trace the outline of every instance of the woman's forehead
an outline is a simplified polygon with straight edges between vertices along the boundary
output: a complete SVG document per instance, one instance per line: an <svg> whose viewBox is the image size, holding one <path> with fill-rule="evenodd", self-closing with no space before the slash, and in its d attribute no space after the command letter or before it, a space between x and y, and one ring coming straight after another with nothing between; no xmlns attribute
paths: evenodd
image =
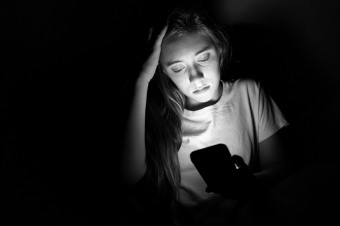
<svg viewBox="0 0 340 226"><path fill-rule="evenodd" d="M165 45L170 44L176 42L181 42L184 40L197 38L195 37L207 37L211 38L211 36L209 32L203 29L199 30L195 29L197 30L190 30L182 31L182 30L170 32L169 34L166 34L163 41Z"/></svg>
<svg viewBox="0 0 340 226"><path fill-rule="evenodd" d="M213 48L215 47L213 42L209 35L199 32L200 33L196 32L197 33L189 33L191 34L184 35L169 42L165 41L162 45L161 56L161 60L163 60L163 62L167 60L177 60L174 58L180 58L181 56L190 55L194 55L203 49Z"/></svg>

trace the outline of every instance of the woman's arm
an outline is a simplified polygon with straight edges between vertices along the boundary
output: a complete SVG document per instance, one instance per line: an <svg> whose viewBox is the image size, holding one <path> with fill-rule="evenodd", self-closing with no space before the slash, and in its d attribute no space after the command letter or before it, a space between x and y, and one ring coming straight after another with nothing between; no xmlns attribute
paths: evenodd
<svg viewBox="0 0 340 226"><path fill-rule="evenodd" d="M138 78L134 85L135 85L134 93L129 114L127 119L127 123L125 129L123 144L122 161L121 163L122 169L121 168L122 173L123 181L129 183L127 184L135 183L143 176L146 170L145 159L145 115L147 94L148 86L148 82L144 80Z"/></svg>
<svg viewBox="0 0 340 226"><path fill-rule="evenodd" d="M145 122L147 94L150 80L153 78L158 64L161 47L161 43L165 33L166 27L158 35L151 54L144 64L141 72L134 85L134 92L125 130L123 144L123 149L121 167L123 181L129 184L133 184L138 182L142 178L146 171L145 157L146 153L145 142Z"/></svg>
<svg viewBox="0 0 340 226"><path fill-rule="evenodd" d="M262 170L259 172L254 174L257 188L258 191L264 192L271 187L281 180L287 175L289 167L288 163L287 158L284 151L284 144L280 133L284 131L279 131L274 134L263 141L259 143L259 157L260 165ZM285 128L280 129L284 130Z"/></svg>

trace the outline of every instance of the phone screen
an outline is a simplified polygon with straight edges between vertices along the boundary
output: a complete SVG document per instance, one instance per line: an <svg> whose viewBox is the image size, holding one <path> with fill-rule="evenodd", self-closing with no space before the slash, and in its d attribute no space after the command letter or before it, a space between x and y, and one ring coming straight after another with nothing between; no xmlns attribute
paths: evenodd
<svg viewBox="0 0 340 226"><path fill-rule="evenodd" d="M226 145L222 144L218 144L211 146L191 152L190 156L191 160L204 180L208 186L209 190L214 191L221 191L225 189L229 180L227 179L231 179L236 169L232 161L231 155Z"/></svg>

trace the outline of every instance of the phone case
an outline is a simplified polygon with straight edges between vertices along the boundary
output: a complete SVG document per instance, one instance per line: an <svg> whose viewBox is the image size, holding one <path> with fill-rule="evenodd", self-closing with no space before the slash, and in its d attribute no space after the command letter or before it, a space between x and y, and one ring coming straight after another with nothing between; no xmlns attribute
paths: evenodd
<svg viewBox="0 0 340 226"><path fill-rule="evenodd" d="M211 146L191 152L190 156L191 160L204 180L207 184L210 191L217 192L225 189L228 183L233 176L236 170L234 165L232 159L230 152L226 145L222 144L218 144Z"/></svg>

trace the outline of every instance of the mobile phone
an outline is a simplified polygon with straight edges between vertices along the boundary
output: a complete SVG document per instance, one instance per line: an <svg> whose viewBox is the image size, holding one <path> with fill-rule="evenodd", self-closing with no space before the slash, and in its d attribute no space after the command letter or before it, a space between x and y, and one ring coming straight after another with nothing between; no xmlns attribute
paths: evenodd
<svg viewBox="0 0 340 226"><path fill-rule="evenodd" d="M217 144L205 148L193 151L190 155L191 160L194 165L197 169L200 174L207 185L207 192L211 192L220 193L227 191L228 185L232 181L235 174L236 169L234 164L232 158L231 154L228 148L225 144Z"/></svg>

